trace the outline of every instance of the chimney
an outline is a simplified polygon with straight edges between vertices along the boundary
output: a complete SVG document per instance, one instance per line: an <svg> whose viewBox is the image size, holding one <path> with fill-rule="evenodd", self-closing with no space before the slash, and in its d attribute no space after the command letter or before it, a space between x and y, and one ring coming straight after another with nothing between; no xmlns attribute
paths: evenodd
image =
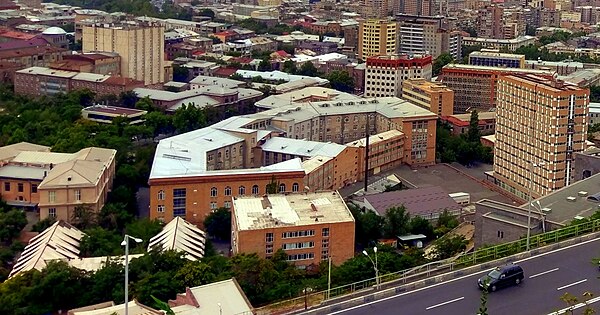
<svg viewBox="0 0 600 315"><path fill-rule="evenodd" d="M315 203L311 203L311 209L316 212L317 211L318 211L317 207L313 204Z"/></svg>

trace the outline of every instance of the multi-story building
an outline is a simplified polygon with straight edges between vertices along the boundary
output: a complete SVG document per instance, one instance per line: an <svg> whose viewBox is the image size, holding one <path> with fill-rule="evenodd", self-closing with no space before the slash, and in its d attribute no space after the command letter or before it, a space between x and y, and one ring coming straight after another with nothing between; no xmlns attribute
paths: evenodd
<svg viewBox="0 0 600 315"><path fill-rule="evenodd" d="M143 117L148 111L131 108L120 107L100 105L94 105L82 109L82 118L101 123L109 124L113 123L115 118L125 118L129 124L138 124L144 122Z"/></svg>
<svg viewBox="0 0 600 315"><path fill-rule="evenodd" d="M88 53L82 54L64 55L61 61L57 61L50 64L49 68L60 70L92 73L104 75L120 76L121 72L120 68L121 64L121 59L119 55L114 53Z"/></svg>
<svg viewBox="0 0 600 315"><path fill-rule="evenodd" d="M396 44L397 36L397 25L395 21L374 19L372 20L361 21L359 25L358 44L358 58L364 60L368 57L382 55L387 55L396 53L397 48Z"/></svg>
<svg viewBox="0 0 600 315"><path fill-rule="evenodd" d="M462 37L458 31L453 31L447 18L440 16L433 16L435 17L406 15L401 14L397 16L398 24L398 37L399 53L406 54L428 54L435 58L444 53L448 53L456 59L461 59L461 53Z"/></svg>
<svg viewBox="0 0 600 315"><path fill-rule="evenodd" d="M396 1L397 5L394 11L395 14L403 14L421 16L431 16L435 15L436 8L434 8L435 2L431 0L408 0L406 1Z"/></svg>
<svg viewBox="0 0 600 315"><path fill-rule="evenodd" d="M389 14L392 10L393 0L360 0L360 12L362 17L368 19L385 19Z"/></svg>
<svg viewBox="0 0 600 315"><path fill-rule="evenodd" d="M166 66L164 52L164 27L153 24L146 24L142 23L135 25L127 24L117 25L97 23L98 24L87 25L83 27L83 33L82 42L83 52L109 52L118 53L121 57L121 75L130 78L137 80L144 81L146 85L162 83L166 81L165 74L165 68Z"/></svg>
<svg viewBox="0 0 600 315"><path fill-rule="evenodd" d="M497 38L499 39L504 38L503 31L503 7L498 5L491 5L487 5L487 6L479 11L477 22L477 34L479 37L490 38Z"/></svg>
<svg viewBox="0 0 600 315"><path fill-rule="evenodd" d="M440 116L447 116L453 114L454 98L454 91L450 89L445 85L421 78L409 79L403 81L402 98L411 102Z"/></svg>
<svg viewBox="0 0 600 315"><path fill-rule="evenodd" d="M537 38L533 36L524 35L516 38L510 39L498 39L475 37L466 37L462 38L462 45L469 46L480 46L483 48L494 49L499 50L514 51L519 48L530 45L535 44Z"/></svg>
<svg viewBox="0 0 600 315"><path fill-rule="evenodd" d="M72 71L66 71L40 67L33 67L21 70L15 72L14 85L15 93L23 95L41 96L44 95L53 95L59 93L67 93L70 91L80 89L88 89L96 93L97 96L116 95L139 88L144 86L144 82L124 77L113 76L90 73L83 73Z"/></svg>
<svg viewBox="0 0 600 315"><path fill-rule="evenodd" d="M27 208L39 209L40 219L51 217L60 220L71 222L76 207L87 207L92 211L97 213L103 207L112 184L115 172L115 160L116 150L98 148L94 147L83 149L75 153L59 153L51 152L49 147L22 142L0 148L0 196L10 205Z"/></svg>
<svg viewBox="0 0 600 315"><path fill-rule="evenodd" d="M473 51L469 56L469 65L487 66L496 67L519 68L525 68L525 55L502 53L497 52L481 51Z"/></svg>
<svg viewBox="0 0 600 315"><path fill-rule="evenodd" d="M411 56L405 55L381 55L383 56L368 57L366 61L365 80L365 97L400 97L402 94L402 84L404 80L415 78L423 78L430 81L432 74L432 57L427 55L415 55Z"/></svg>
<svg viewBox="0 0 600 315"><path fill-rule="evenodd" d="M451 128L453 134L458 135L467 133L469 129L471 117L471 113L467 113L465 114L457 114L446 116L441 117L441 120L447 123ZM495 133L496 117L496 113L494 110L489 112L477 112L479 122L477 127L482 135L489 135Z"/></svg>
<svg viewBox="0 0 600 315"><path fill-rule="evenodd" d="M341 196L335 190L317 193L255 196L239 196L233 198L232 217L232 233L231 246L233 254L248 253L257 253L260 257L269 258L279 249L283 249L287 255L287 260L302 268L312 267L317 269L321 262L331 259L332 263L338 265L354 256L354 240L355 222L352 215Z"/></svg>
<svg viewBox="0 0 600 315"><path fill-rule="evenodd" d="M474 109L481 111L487 111L496 106L496 88L499 77L503 75L518 74L522 73L527 74L534 74L551 78L553 74L551 71L515 68L507 68L467 65L454 64L449 64L444 67L439 78L441 82L454 91L454 113L464 113Z"/></svg>
<svg viewBox="0 0 600 315"><path fill-rule="evenodd" d="M405 135L401 132L397 130L390 130L378 134L369 136L369 141L368 164L367 172L372 175L388 170L400 165L404 161L405 139ZM365 165L367 162L365 158L366 154L366 137L359 140L348 143L345 146L358 148L358 181L364 180L364 175Z"/></svg>
<svg viewBox="0 0 600 315"><path fill-rule="evenodd" d="M524 200L528 197L528 190L536 198L570 185L574 178L573 154L586 149L589 91L557 79L550 79L532 75L509 75L501 77L498 81L498 100L496 116L496 140L494 148L494 177L500 186Z"/></svg>
<svg viewBox="0 0 600 315"><path fill-rule="evenodd" d="M0 61L16 63L21 65L21 68L36 66L45 67L54 62L62 60L64 56L71 54L68 50L50 45L46 40L39 38L35 38L30 40L21 40L4 43L0 46Z"/></svg>

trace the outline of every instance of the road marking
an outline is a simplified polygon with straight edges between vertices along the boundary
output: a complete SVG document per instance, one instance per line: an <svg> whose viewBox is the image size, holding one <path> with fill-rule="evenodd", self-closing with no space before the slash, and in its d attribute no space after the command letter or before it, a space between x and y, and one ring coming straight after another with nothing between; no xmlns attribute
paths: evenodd
<svg viewBox="0 0 600 315"><path fill-rule="evenodd" d="M464 295L463 297L458 298L444 302L434 305L427 307L426 310L429 310L442 306L455 302L459 301L464 299Z"/></svg>
<svg viewBox="0 0 600 315"><path fill-rule="evenodd" d="M530 279L543 275L556 271L560 270L558 269L560 268L556 268L549 270L536 274L529 276Z"/></svg>
<svg viewBox="0 0 600 315"><path fill-rule="evenodd" d="M591 299L584 302L579 303L571 307L568 307L549 314L547 315L558 315L565 314L572 311L589 305L597 302L600 301L600 297L596 297Z"/></svg>
<svg viewBox="0 0 600 315"><path fill-rule="evenodd" d="M387 297L373 301L354 306L327 314L334 315L343 313L368 306L414 293L460 280L489 272L492 268L485 270L462 276L454 278L425 287L420 288ZM532 256L516 261L518 263L545 256L558 252L595 242L600 241L600 238L593 238L593 239L570 245L533 256ZM339 303L334 303L334 304L322 307L318 307L312 310L312 311L329 308L333 305L345 303L353 300L355 301L364 300L364 296L355 298ZM396 288L391 288L380 291L384 292L396 290ZM451 274L452 272L446 273Z"/></svg>
<svg viewBox="0 0 600 315"><path fill-rule="evenodd" d="M559 291L566 288L577 285L583 283L587 281L587 279L584 279L579 281L560 287L557 288L557 291Z"/></svg>

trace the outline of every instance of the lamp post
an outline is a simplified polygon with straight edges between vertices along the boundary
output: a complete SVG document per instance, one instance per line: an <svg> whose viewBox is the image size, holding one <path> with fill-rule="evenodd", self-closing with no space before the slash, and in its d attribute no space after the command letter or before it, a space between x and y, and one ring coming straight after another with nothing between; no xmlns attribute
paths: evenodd
<svg viewBox="0 0 600 315"><path fill-rule="evenodd" d="M125 233L124 239L121 244L121 246L125 246L125 285L124 289L125 293L125 315L128 315L128 272L129 258L128 260L129 252L129 240L131 239L135 241L137 243L142 243L143 241L142 239L133 237L126 234Z"/></svg>
<svg viewBox="0 0 600 315"><path fill-rule="evenodd" d="M372 260L372 259L366 250L362 250L364 251L362 253L369 258L369 259L373 265L375 271L376 285L377 290L379 290L379 274L378 270L377 253L377 247L374 247L373 250L375 254L375 261Z"/></svg>
<svg viewBox="0 0 600 315"><path fill-rule="evenodd" d="M217 303L217 304L219 308L219 314L222 315L222 307L221 303Z"/></svg>
<svg viewBox="0 0 600 315"><path fill-rule="evenodd" d="M529 251L530 249L531 223L531 213L532 193L533 181L534 171L534 167L544 166L545 164L544 162L536 164L537 163L531 162L530 163L530 175L529 182L530 180L528 191L528 205L527 210L528 208L527 223L527 227L526 246L526 250Z"/></svg>

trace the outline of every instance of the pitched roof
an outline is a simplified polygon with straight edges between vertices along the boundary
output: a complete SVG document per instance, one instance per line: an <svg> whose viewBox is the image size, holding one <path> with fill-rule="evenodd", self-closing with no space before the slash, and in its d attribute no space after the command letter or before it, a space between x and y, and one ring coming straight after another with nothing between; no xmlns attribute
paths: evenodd
<svg viewBox="0 0 600 315"><path fill-rule="evenodd" d="M125 314L125 304L119 304L99 309L89 310L71 310L69 314L78 315L112 315L114 314L121 315ZM165 313L163 311L159 311L147 306L140 303L136 300L128 301L127 308L128 314L133 315L161 315Z"/></svg>
<svg viewBox="0 0 600 315"><path fill-rule="evenodd" d="M396 207L404 205L408 213L414 216L427 216L436 213L440 213L446 210L450 211L455 210L460 210L461 206L456 203L441 187L437 186L427 187L381 193L364 196L365 202L367 204L380 215L384 215L389 208Z"/></svg>
<svg viewBox="0 0 600 315"><path fill-rule="evenodd" d="M80 252L79 247L80 242L85 234L76 228L61 220L55 223L50 227L32 239L21 254L10 274L9 278L14 276L19 273L33 269L42 270L46 265L46 261L57 259L72 259L77 258Z"/></svg>
<svg viewBox="0 0 600 315"><path fill-rule="evenodd" d="M188 259L195 260L203 258L204 254L206 238L206 233L199 229L199 228L180 217L177 217L167 224L160 233L150 239L148 249L149 250L156 247L165 250L175 250L185 252Z"/></svg>
<svg viewBox="0 0 600 315"><path fill-rule="evenodd" d="M178 299L174 301L169 301L172 310L177 314L184 314L178 311L191 311L185 314L204 315L225 314L251 314L252 310L252 306L234 277L227 280L216 282L201 286L190 288L184 293L178 295ZM188 294L194 295L195 301L199 307L191 306L188 304L180 303L182 297L186 298Z"/></svg>
<svg viewBox="0 0 600 315"><path fill-rule="evenodd" d="M20 153L24 151L46 152L50 152L50 147L30 143L26 142L22 142L13 144L2 147L0 147L0 161L10 160L15 157Z"/></svg>

